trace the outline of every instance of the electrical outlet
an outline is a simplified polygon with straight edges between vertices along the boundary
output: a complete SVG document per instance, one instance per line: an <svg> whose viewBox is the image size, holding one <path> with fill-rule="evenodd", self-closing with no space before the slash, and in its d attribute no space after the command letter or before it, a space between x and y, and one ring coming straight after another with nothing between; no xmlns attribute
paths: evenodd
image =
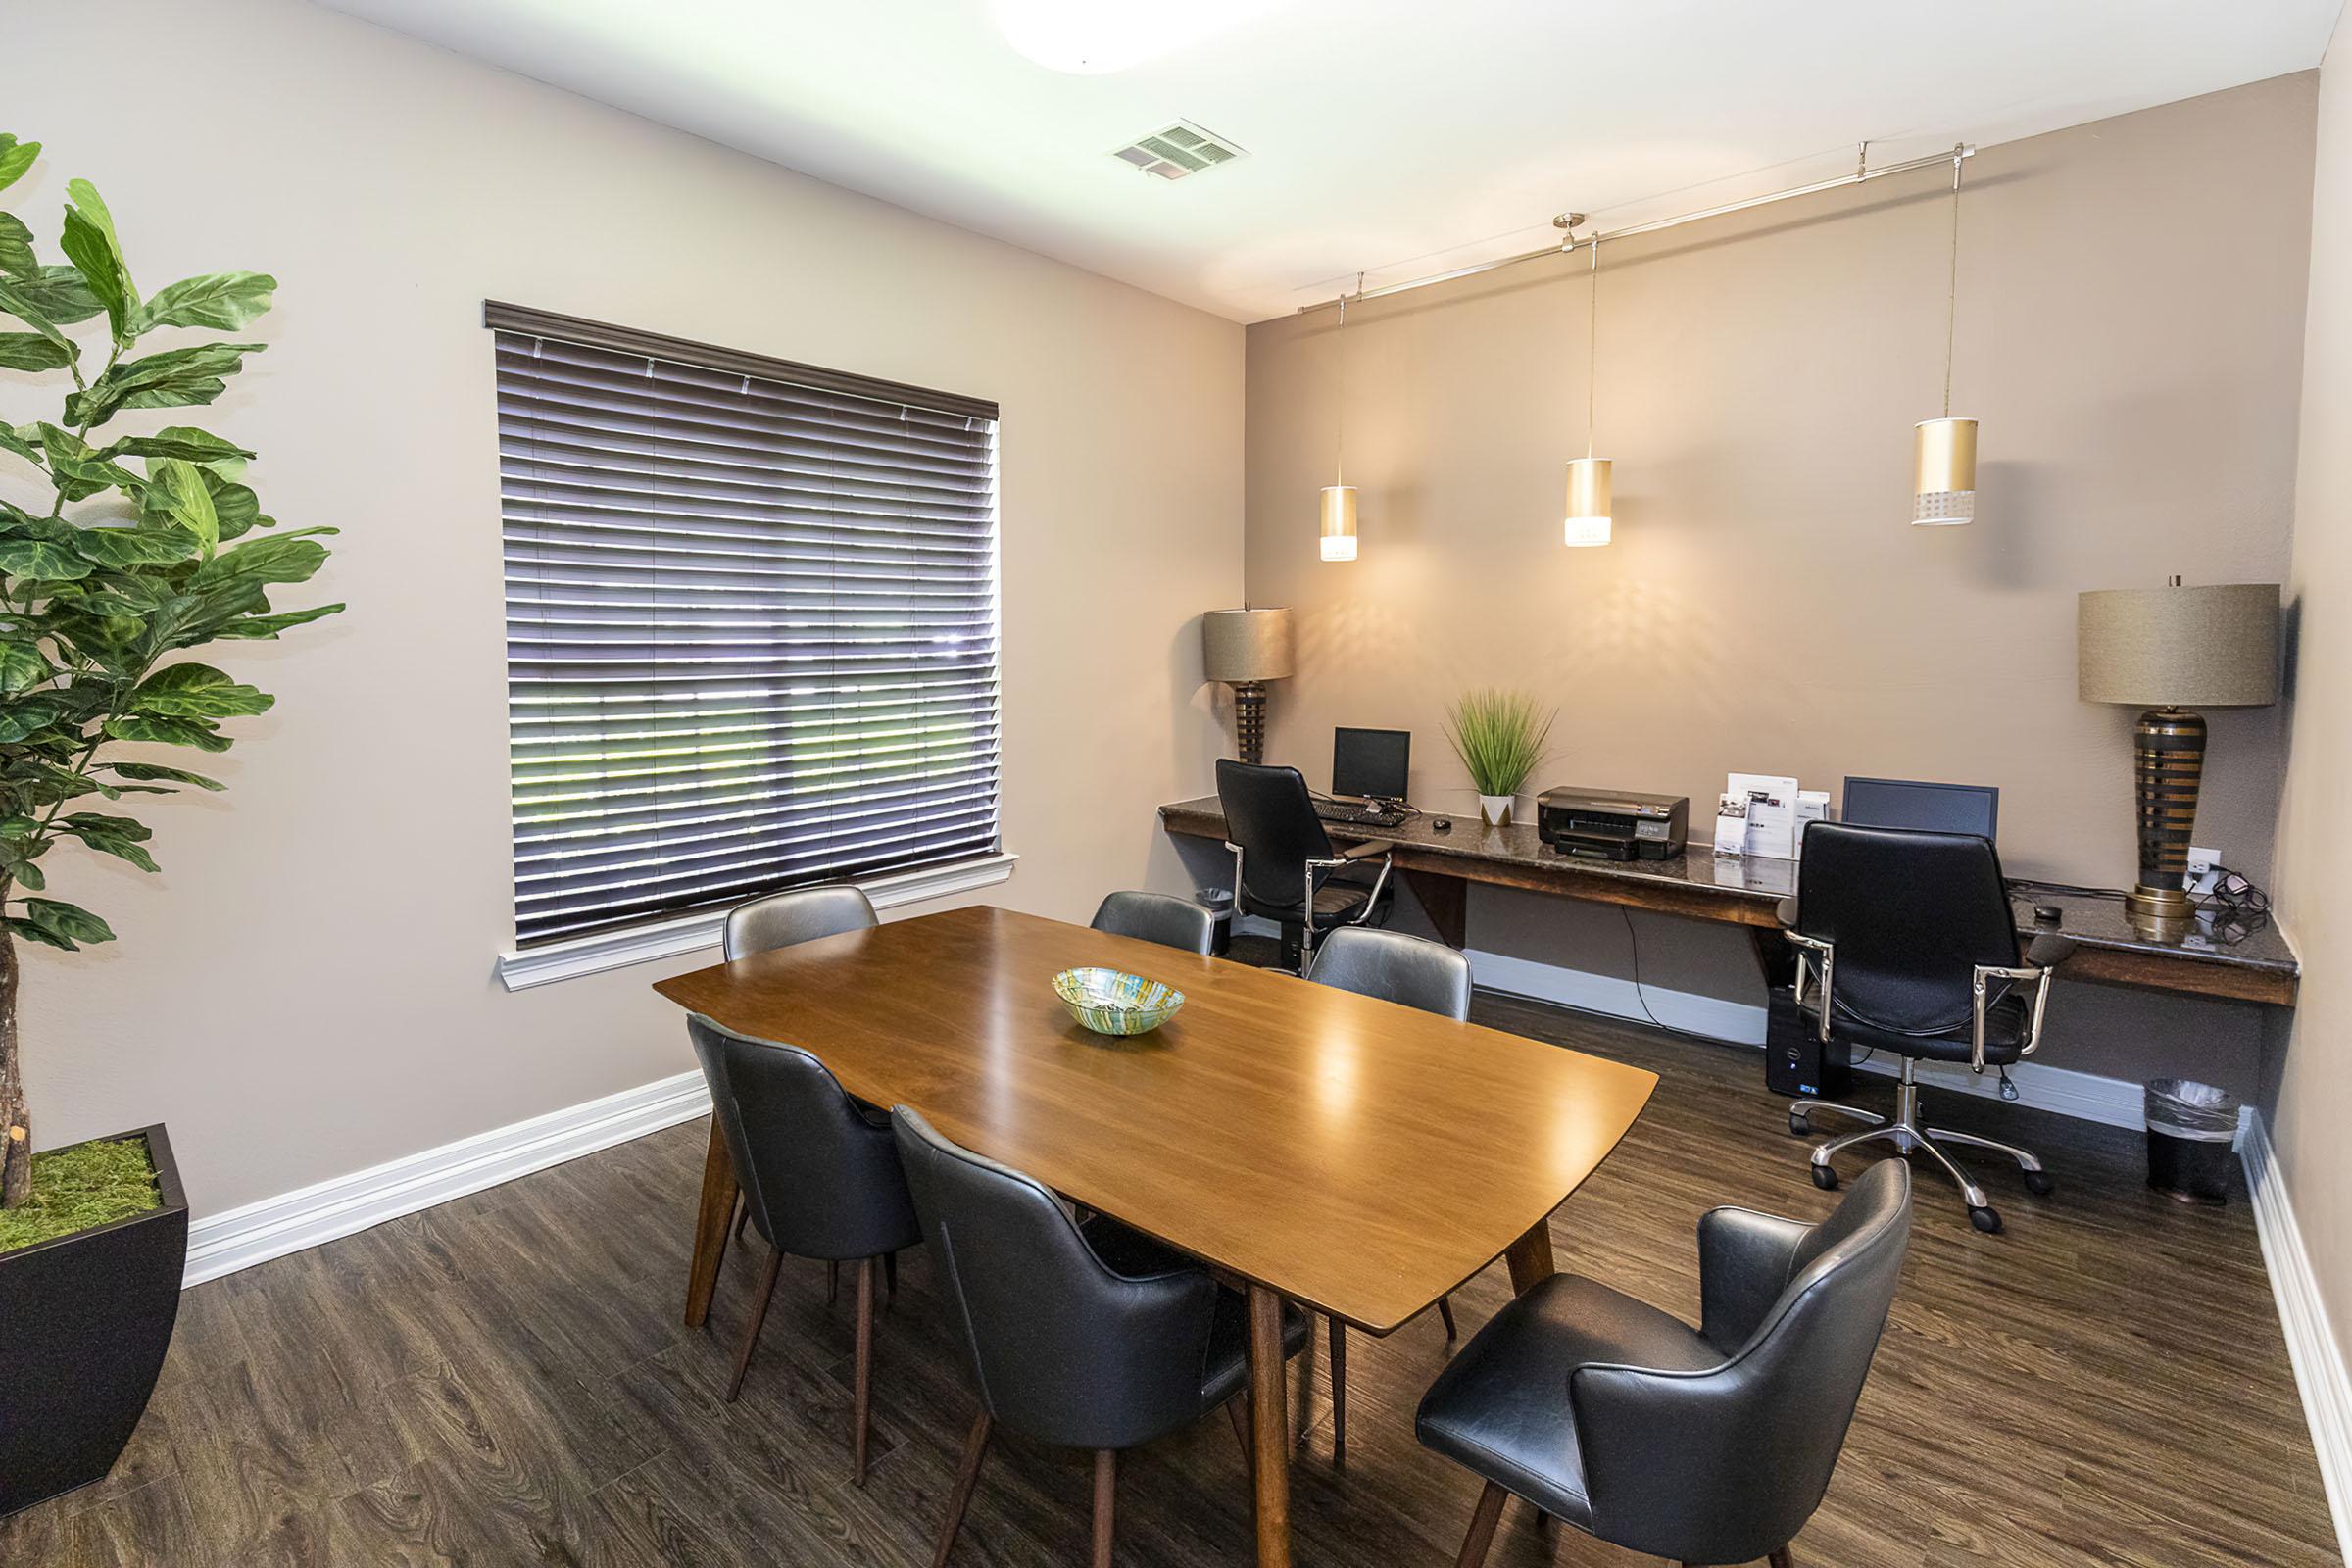
<svg viewBox="0 0 2352 1568"><path fill-rule="evenodd" d="M2187 858L2187 881L2190 892L2205 894L2213 891L2221 858L2220 852L2214 849L2191 846Z"/></svg>

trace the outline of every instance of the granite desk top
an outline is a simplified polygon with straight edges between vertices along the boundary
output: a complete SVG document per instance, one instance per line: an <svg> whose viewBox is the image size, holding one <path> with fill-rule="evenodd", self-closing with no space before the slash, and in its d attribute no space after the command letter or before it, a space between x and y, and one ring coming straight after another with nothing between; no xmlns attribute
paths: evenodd
<svg viewBox="0 0 2352 1568"><path fill-rule="evenodd" d="M1587 879L1613 879L1722 899L1728 916L1754 924L1753 906L1770 906L1795 891L1798 862L1759 857L1716 855L1709 844L1691 844L1681 854L1654 860L1608 861L1562 855L1542 841L1534 825L1486 826L1477 817L1425 813L1392 829L1328 823L1335 840L1391 842L1432 871L1453 858L1557 878L1564 886ZM2034 906L2053 906L2062 912L2058 931L2084 946L2156 958L2224 965L2280 976L2289 989L2299 971L2298 959L2274 922L2208 910L2179 930L2143 929L2131 921L2121 899L2047 892L2012 884L2012 905L2019 931L2028 938L2046 928L2035 924ZM1172 831L1223 838L1222 804L1213 796L1161 806L1162 822ZM1451 829L1440 832L1432 823L1450 819ZM1734 916L1729 906L1750 906Z"/></svg>

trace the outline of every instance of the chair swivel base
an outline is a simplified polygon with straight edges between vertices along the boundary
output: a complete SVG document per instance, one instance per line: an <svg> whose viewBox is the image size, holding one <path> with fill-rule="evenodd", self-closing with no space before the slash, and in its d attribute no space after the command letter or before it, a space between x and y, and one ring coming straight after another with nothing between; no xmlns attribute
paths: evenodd
<svg viewBox="0 0 2352 1568"><path fill-rule="evenodd" d="M1864 1128L1818 1144L1810 1153L1810 1173L1817 1187L1833 1191L1839 1181L1831 1161L1839 1152L1875 1141L1890 1141L1901 1153L1928 1152L1959 1188L1974 1226L1983 1233L1999 1233L2003 1224L1984 1192L1940 1145L1956 1145L2007 1155L2020 1166L2027 1189L2037 1196L2053 1192L2056 1182L2035 1155L2023 1148L1958 1130L1931 1127L1922 1122L1915 1060L1906 1056L1897 1088L1895 1111L1891 1117L1835 1102L1800 1098L1789 1109L1788 1123L1791 1136L1808 1137L1812 1112L1831 1112L1865 1122Z"/></svg>

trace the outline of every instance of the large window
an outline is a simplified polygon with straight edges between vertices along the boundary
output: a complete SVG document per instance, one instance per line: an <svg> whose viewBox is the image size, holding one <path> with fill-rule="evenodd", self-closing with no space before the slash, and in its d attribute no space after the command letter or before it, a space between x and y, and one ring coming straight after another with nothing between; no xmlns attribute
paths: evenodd
<svg viewBox="0 0 2352 1568"><path fill-rule="evenodd" d="M998 850L999 742L995 405L494 304L485 313L496 341L517 946L526 948L711 909L777 888L966 860Z"/></svg>

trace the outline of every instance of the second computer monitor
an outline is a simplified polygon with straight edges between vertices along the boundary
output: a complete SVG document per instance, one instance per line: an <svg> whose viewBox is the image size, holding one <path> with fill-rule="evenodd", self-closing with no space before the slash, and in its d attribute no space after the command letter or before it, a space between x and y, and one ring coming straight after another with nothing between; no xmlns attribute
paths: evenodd
<svg viewBox="0 0 2352 1568"><path fill-rule="evenodd" d="M1851 777L1845 779L1839 819L1849 824L1966 834L1994 839L1997 819L1998 790L1992 787Z"/></svg>
<svg viewBox="0 0 2352 1568"><path fill-rule="evenodd" d="M1336 731L1331 790L1333 795L1402 802L1406 797L1410 731L1337 727Z"/></svg>

